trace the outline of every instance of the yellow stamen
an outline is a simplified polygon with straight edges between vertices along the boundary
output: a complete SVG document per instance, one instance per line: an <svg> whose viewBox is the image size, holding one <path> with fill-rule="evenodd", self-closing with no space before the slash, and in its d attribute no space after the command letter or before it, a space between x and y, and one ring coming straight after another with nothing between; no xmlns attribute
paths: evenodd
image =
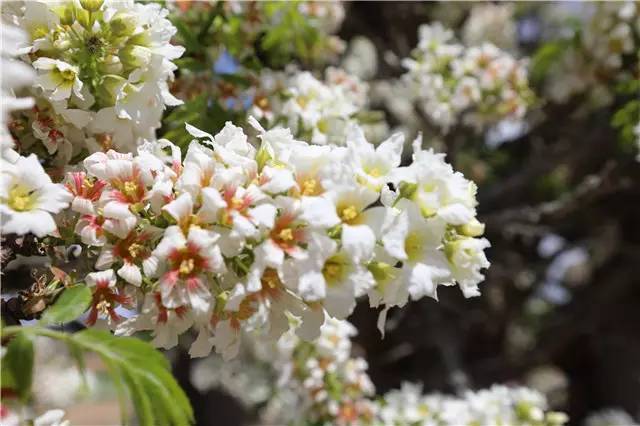
<svg viewBox="0 0 640 426"><path fill-rule="evenodd" d="M130 196L132 196L136 194L137 190L137 184L134 182L129 181L124 183L124 191L125 195Z"/></svg>
<svg viewBox="0 0 640 426"><path fill-rule="evenodd" d="M16 186L10 190L8 200L8 204L13 210L18 211L25 211L32 210L34 206L35 202L34 198L30 192L25 188L20 186Z"/></svg>
<svg viewBox="0 0 640 426"><path fill-rule="evenodd" d="M179 273L183 275L187 275L191 273L194 269L195 267L194 260L192 259L186 259L181 262L181 263L179 267Z"/></svg>
<svg viewBox="0 0 640 426"><path fill-rule="evenodd" d="M381 171L377 168L375 167L373 168L367 172L367 174L375 178L380 177L381 175Z"/></svg>
<svg viewBox="0 0 640 426"><path fill-rule="evenodd" d="M346 222L350 222L358 217L358 211L354 205L349 205L341 210L339 215L342 220Z"/></svg>
<svg viewBox="0 0 640 426"><path fill-rule="evenodd" d="M282 229L278 234L278 237L283 241L289 241L293 240L293 231L289 228L284 228L286 229Z"/></svg>
<svg viewBox="0 0 640 426"><path fill-rule="evenodd" d="M144 248L141 244L137 243L132 243L134 244L131 244L128 250L132 258L136 258Z"/></svg>
<svg viewBox="0 0 640 426"><path fill-rule="evenodd" d="M234 196L231 200L231 208L235 210L239 210L243 205L244 204L243 200L235 197Z"/></svg>
<svg viewBox="0 0 640 426"><path fill-rule="evenodd" d="M105 300L101 300L96 306L97 310L104 314L108 313L109 310L111 306L111 303Z"/></svg>
<svg viewBox="0 0 640 426"><path fill-rule="evenodd" d="M262 282L263 286L273 289L278 288L280 284L280 280L278 276L276 271L272 269L267 269L264 273L262 277Z"/></svg>
<svg viewBox="0 0 640 426"><path fill-rule="evenodd" d="M310 178L303 181L301 187L302 185L302 195L308 196L317 195L318 184L316 180L317 179Z"/></svg>

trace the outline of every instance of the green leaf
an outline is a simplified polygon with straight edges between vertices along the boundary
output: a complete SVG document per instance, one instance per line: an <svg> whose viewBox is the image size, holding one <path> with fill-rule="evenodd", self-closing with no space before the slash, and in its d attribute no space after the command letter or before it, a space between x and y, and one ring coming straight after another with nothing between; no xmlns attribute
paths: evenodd
<svg viewBox="0 0 640 426"><path fill-rule="evenodd" d="M531 62L531 75L532 81L537 82L542 81L553 64L557 62L566 52L570 44L570 42L566 40L555 41L546 43L539 48L537 50L533 56Z"/></svg>
<svg viewBox="0 0 640 426"><path fill-rule="evenodd" d="M46 310L42 318L42 322L46 324L53 324L69 322L75 319L85 312L91 303L92 295L91 291L86 285L75 285L65 289L52 306Z"/></svg>
<svg viewBox="0 0 640 426"><path fill-rule="evenodd" d="M30 336L23 332L16 334L7 347L7 352L3 359L3 377L6 373L11 377L10 382L18 395L24 403L28 400L31 390L31 386L33 374L33 366L34 354L33 343ZM7 385L3 381L3 387ZM7 369L5 374L5 368Z"/></svg>
<svg viewBox="0 0 640 426"><path fill-rule="evenodd" d="M202 51L202 46L199 42L196 35L192 32L188 25L178 19L173 19L172 23L174 24L177 30L178 35L186 49L190 52L196 53Z"/></svg>
<svg viewBox="0 0 640 426"><path fill-rule="evenodd" d="M193 421L193 412L188 399L171 374L169 361L148 343L135 338L127 337L115 337L106 331L91 329L87 329L70 336L69 340L85 350L93 351L99 355L116 381L117 388L121 393L125 387L133 403L140 425L187 425ZM127 409L123 402L124 398L120 394L121 408L124 413Z"/></svg>

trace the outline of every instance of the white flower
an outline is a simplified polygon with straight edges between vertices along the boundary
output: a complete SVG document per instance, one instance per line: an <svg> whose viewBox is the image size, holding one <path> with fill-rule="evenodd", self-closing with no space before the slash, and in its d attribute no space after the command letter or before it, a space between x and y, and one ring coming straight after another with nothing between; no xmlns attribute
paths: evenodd
<svg viewBox="0 0 640 426"><path fill-rule="evenodd" d="M384 184L389 181L393 171L400 165L404 141L404 137L400 134L394 134L388 139L384 141L376 148L366 140L363 130L357 126L352 126L347 135L347 142L348 152L347 157L356 174L359 183L368 187L374 191L380 191Z"/></svg>
<svg viewBox="0 0 640 426"><path fill-rule="evenodd" d="M402 81L407 87L411 97L420 105L425 114L446 133L451 126L459 122L473 126L479 131L488 124L508 118L522 118L532 98L527 79L526 60L517 60L491 43L485 43L480 46L464 46L454 41L452 31L444 29L439 22L433 25L422 25L419 29L419 43L412 56L404 60L403 64L408 71L403 77Z"/></svg>
<svg viewBox="0 0 640 426"><path fill-rule="evenodd" d="M167 228L161 241L152 253L160 261L162 273L159 283L159 288L162 298L162 304L168 308L175 308L189 304L197 315L206 314L210 307L211 301L211 294L206 277L207 272L221 272L225 266L219 248L215 243L219 236L213 232L204 230L195 226L190 227L186 238L178 225Z"/></svg>
<svg viewBox="0 0 640 426"><path fill-rule="evenodd" d="M184 52L184 48L170 45L170 41L176 30L167 17L168 11L157 4L145 4L131 2L105 1L97 5L99 10L92 10L87 19L74 18L88 12L89 5L68 0L60 2L32 1L8 11L6 15L29 33L31 43L19 49L22 59L39 72L31 92L40 99L38 103L46 100L54 104L59 121L55 130L62 135L55 140L45 137L44 128L39 136L50 153L57 152L62 141L65 150L77 153L86 148L92 152L112 147L131 152L144 139L153 140L165 107L182 104L169 91L167 82L172 79L176 66L171 62ZM62 165L67 164L72 156L66 152L56 157ZM68 135L72 130L75 137Z"/></svg>
<svg viewBox="0 0 640 426"><path fill-rule="evenodd" d="M322 235L314 234L309 242L308 257L301 261L290 260L284 266L284 282L296 290L305 301L314 302L320 301L331 316L342 319L351 314L356 303L356 298L365 294L374 284L373 276L364 265L355 262L354 258L343 251L337 251L337 244L331 239Z"/></svg>
<svg viewBox="0 0 640 426"><path fill-rule="evenodd" d="M406 289L401 289L400 293L406 291L415 299L427 296L437 299L436 291L438 284L443 283L449 276L449 270L446 257L443 252L439 250L444 236L445 228L444 223L436 219L424 219L420 213L416 205L406 200L401 200L398 204L399 214L390 210L389 214L394 216L383 233L382 240L384 247L389 254L402 262L401 275L400 279Z"/></svg>
<svg viewBox="0 0 640 426"><path fill-rule="evenodd" d="M29 108L33 105L33 98L28 98L16 97L14 91L20 88L31 84L35 76L35 73L32 68L13 58L18 54L21 45L26 44L27 35L21 29L3 21L0 30L1 36L0 67L1 65L3 75L1 81L0 102L2 106L2 114L0 117L0 157L7 160L9 155L8 149L13 148L13 139L6 126L9 120L8 114L12 111Z"/></svg>
<svg viewBox="0 0 640 426"><path fill-rule="evenodd" d="M377 229L381 224L385 209L377 208L366 209L378 199L379 194L366 187L358 186L339 186L329 191L326 195L332 202L335 207L332 217L337 217L341 226L341 236L342 248L357 262L370 260L375 245Z"/></svg>
<svg viewBox="0 0 640 426"><path fill-rule="evenodd" d="M51 101L59 101L69 99L73 93L77 97L82 100L83 96L81 91L83 84L78 77L79 71L78 67L67 63L63 61L49 58L42 57L33 62L34 68L40 72L35 81L35 85L42 88L48 96Z"/></svg>
<svg viewBox="0 0 640 426"><path fill-rule="evenodd" d="M62 420L66 413L60 409L49 410L33 420L33 426L70 426L70 422L67 420Z"/></svg>
<svg viewBox="0 0 640 426"><path fill-rule="evenodd" d="M484 276L480 271L481 268L488 268L490 264L484 253L484 249L490 247L489 241L484 238L475 238L464 237L445 243L445 251L451 267L451 276L458 283L462 290L465 297L480 296L477 284L483 280Z"/></svg>
<svg viewBox="0 0 640 426"><path fill-rule="evenodd" d="M0 176L0 214L2 218L3 232L22 235L30 232L40 237L53 233L57 228L51 213L57 213L69 205L72 197L66 190L63 185L53 183L40 164L36 156L33 154L28 157L21 157L13 164L3 164L3 169Z"/></svg>
<svg viewBox="0 0 640 426"><path fill-rule="evenodd" d="M157 347L168 349L172 348L178 344L178 337L192 326L193 320L188 308L184 306L179 306L175 308L166 307L162 302L162 297L159 292L150 293L145 297L141 311L138 315L120 323L116 328L116 334L129 336L137 331L146 330L152 330L154 338L151 343Z"/></svg>

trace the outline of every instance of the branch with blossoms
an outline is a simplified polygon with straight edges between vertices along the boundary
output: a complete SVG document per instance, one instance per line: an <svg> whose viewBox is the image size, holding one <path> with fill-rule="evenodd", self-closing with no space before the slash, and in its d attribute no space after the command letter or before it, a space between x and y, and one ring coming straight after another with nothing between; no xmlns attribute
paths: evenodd
<svg viewBox="0 0 640 426"><path fill-rule="evenodd" d="M140 424L184 424L193 421L192 409L161 351L185 344L192 358L218 353L227 367L249 336L286 346L275 362L296 403L287 420L323 424L497 423L547 425L563 424L564 416L548 413L542 396L528 390L499 387L447 397L424 395L417 386L407 385L376 400L365 360L350 356L354 328L345 321L364 298L371 308L366 323L384 335L390 310L427 297L437 301L446 286L459 286L464 298L477 297L489 262L485 254L490 245L476 211L476 182L502 181L483 194L493 209L508 205L522 189L545 183L557 190L572 169L601 170L602 179L573 177L581 185L534 204L488 214L489 238L500 246L501 234L547 232L536 223L551 224L612 193L629 189L629 166L610 161L600 168L592 156L565 143L537 142L566 136L543 114L563 116L577 128L588 120L573 117L573 113L603 113L625 140L638 140L638 81L630 66L637 63L637 4L594 5L598 19L584 19L570 36L544 43L530 62L516 45L515 5L462 5L458 17L425 24L425 15L416 14L409 38L396 26L387 38L398 56L384 48L386 41L353 40L349 47L336 35L348 7L336 2L195 2L137 3L132 0L78 0L57 2L7 2L2 4L2 117L0 155L0 212L4 282L2 308L2 422L61 423L60 411L38 415L33 391L34 339L57 339L67 346L83 371L85 352L100 357L119 392L123 424L134 414ZM495 147L510 139L509 153L534 147L523 168L504 159ZM451 151L449 158L423 147L421 136L406 144L422 131L442 139ZM582 140L604 146L610 132L600 127ZM372 80L378 64L397 71L394 80ZM369 61L361 48L386 53ZM453 30L463 17L465 22L459 38ZM521 171L501 179L510 166ZM393 116L388 124L380 106ZM410 43L419 22L418 41Z"/></svg>
<svg viewBox="0 0 640 426"><path fill-rule="evenodd" d="M368 373L368 365L364 358L355 356L352 339L358 332L349 321L327 318L321 329L320 336L312 342L301 341L294 333L288 332L275 345L270 341L259 338L251 340L251 350L244 351L242 364L230 365L232 371L221 381L212 381L201 377L217 360L212 358L201 361L192 375L192 382L202 390L217 386L229 391L250 405L257 405L259 424L284 424L299 425L306 424L350 426L361 425L404 425L433 424L441 426L464 424L495 424L549 426L561 426L569 420L564 413L549 410L545 396L536 390L521 386L494 385L486 389L462 391L458 396L435 393L425 394L419 384L403 382L400 388L378 395ZM278 377L279 386L268 391L265 398L256 401L247 396L254 388L263 386L264 373L247 374L247 369L257 368L260 363L267 363Z"/></svg>
<svg viewBox="0 0 640 426"><path fill-rule="evenodd" d="M86 271L73 270L94 292L88 324L103 320L120 335L150 328L157 346L168 348L176 344L178 336L193 326L199 334L190 351L195 356L206 356L212 348L230 358L237 352L241 329L263 329L276 339L289 327L286 318L292 315L304 320L299 331L310 338L316 336L326 314L343 320L352 312L357 298L368 295L373 306L382 306L380 329L388 309L425 296L437 298L437 286L458 284L467 298L479 294L477 286L488 263L482 251L489 243L480 237L483 227L475 218L475 186L445 163L443 157L422 149L416 140L413 164L400 168L403 140L398 134L374 148L355 125L345 147L315 146L294 139L288 129L278 128L266 131L254 119L261 145L256 150L241 129L229 123L215 137L188 126L194 138L182 162L177 148L165 140L140 146L137 156L110 151L89 156L83 162L83 171L69 173L65 187L57 184L47 191L72 205L56 228L66 244L81 244ZM10 218L24 227L22 232L40 232L40 222L30 221L32 212L12 208ZM117 312L118 307L140 308L139 313L123 322ZM7 172L14 187L24 178L17 170ZM39 215L48 215L41 205L33 205ZM8 207L16 206L16 198L9 198Z"/></svg>

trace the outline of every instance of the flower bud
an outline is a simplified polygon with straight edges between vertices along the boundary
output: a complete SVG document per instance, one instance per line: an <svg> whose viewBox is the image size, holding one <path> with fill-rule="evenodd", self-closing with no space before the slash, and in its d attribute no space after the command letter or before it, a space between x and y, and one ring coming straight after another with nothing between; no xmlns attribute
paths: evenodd
<svg viewBox="0 0 640 426"><path fill-rule="evenodd" d="M147 65L151 60L152 52L148 49L144 47L135 45L128 45L120 51L119 55L121 62L125 67L132 68L136 68Z"/></svg>
<svg viewBox="0 0 640 426"><path fill-rule="evenodd" d="M458 227L457 230L462 235L470 237L477 237L483 235L485 230L485 225L480 222L475 218L474 218L466 224Z"/></svg>
<svg viewBox="0 0 640 426"><path fill-rule="evenodd" d="M136 28L136 20L134 15L128 13L120 12L115 15L110 22L111 30L115 36L128 36L132 35Z"/></svg>
<svg viewBox="0 0 640 426"><path fill-rule="evenodd" d="M97 12L101 8L103 4L103 0L80 0L80 5L81 3L82 8L90 12Z"/></svg>
<svg viewBox="0 0 640 426"><path fill-rule="evenodd" d="M399 185L398 194L399 194L394 204L404 198L408 199L412 199L415 194L417 190L417 184L403 181Z"/></svg>
<svg viewBox="0 0 640 426"><path fill-rule="evenodd" d="M118 93L120 92L123 86L128 82L123 78L117 75L107 75L102 78L101 84L98 89L101 100L104 105L114 105L116 101Z"/></svg>
<svg viewBox="0 0 640 426"><path fill-rule="evenodd" d="M108 55L100 66L100 70L106 74L119 74L122 69L122 64L119 57L116 55Z"/></svg>
<svg viewBox="0 0 640 426"><path fill-rule="evenodd" d="M61 25L72 25L76 21L75 6L72 4L66 4L58 6L52 9L59 18Z"/></svg>
<svg viewBox="0 0 640 426"><path fill-rule="evenodd" d="M258 166L258 170L261 171L268 162L274 158L274 153L272 148L267 144L263 142L260 147L256 155L256 161Z"/></svg>
<svg viewBox="0 0 640 426"><path fill-rule="evenodd" d="M552 412L547 413L546 418L547 423L553 425L562 425L568 422L569 421L569 417L565 413L552 411Z"/></svg>

